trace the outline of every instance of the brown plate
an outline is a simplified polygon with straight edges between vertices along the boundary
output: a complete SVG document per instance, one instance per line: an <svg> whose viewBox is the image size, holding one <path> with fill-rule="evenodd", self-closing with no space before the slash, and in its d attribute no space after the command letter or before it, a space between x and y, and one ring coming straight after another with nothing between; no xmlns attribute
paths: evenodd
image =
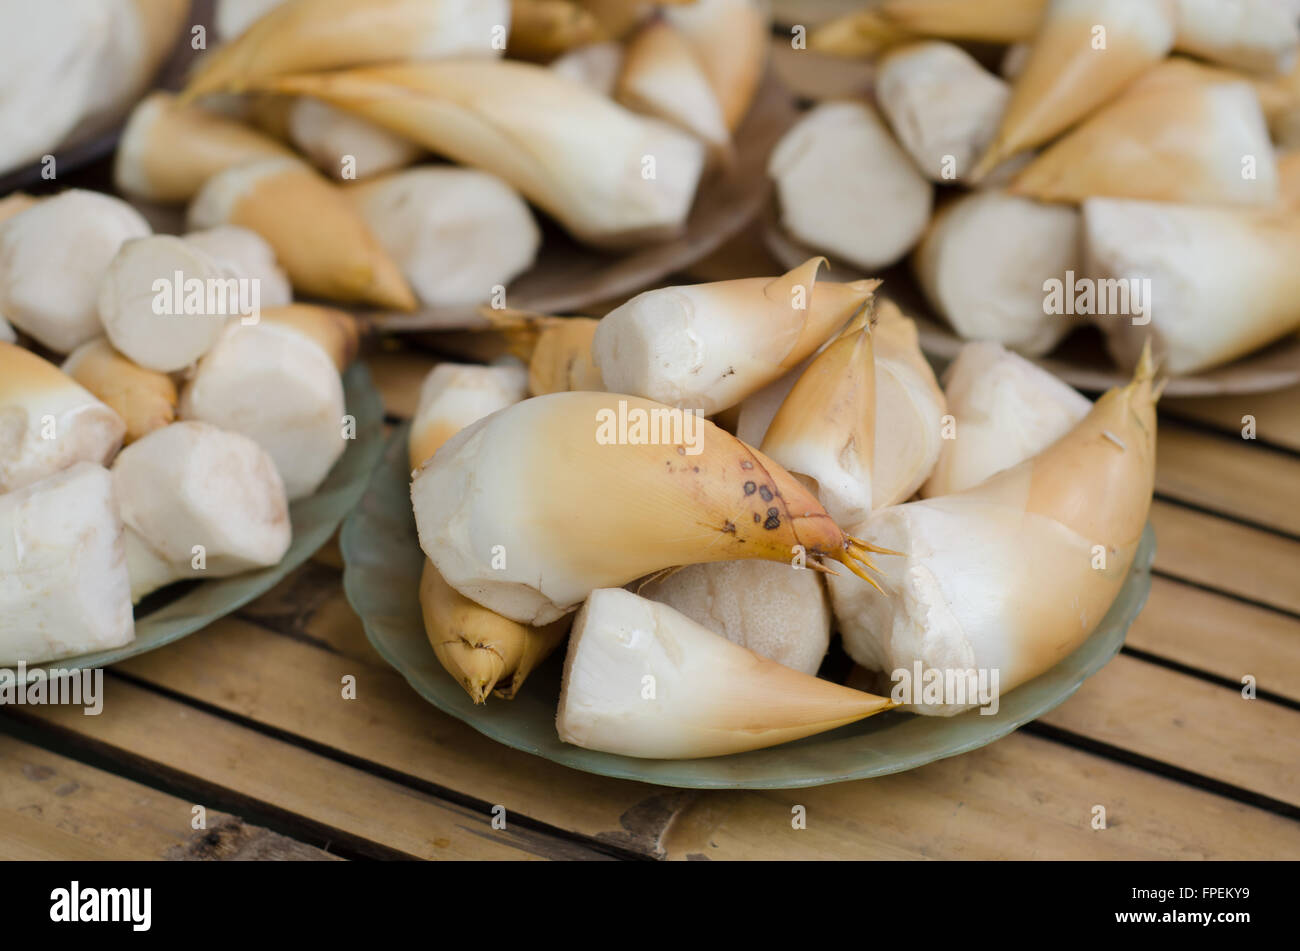
<svg viewBox="0 0 1300 951"><path fill-rule="evenodd" d="M1168 397L1193 397L1266 392L1300 384L1300 334L1292 334L1226 365L1190 375L1169 378L1164 394ZM1131 375L1111 362L1096 327L1086 326L1068 335L1050 354L1028 359L1080 390L1098 392L1129 382ZM943 322L929 304L906 262L874 275L885 279L881 291L917 321L919 343L926 355L944 362L952 361L966 341ZM780 227L774 201L764 210L762 230L765 246L782 267L793 267L820 253L812 250L787 235ZM826 275L830 280L849 281L869 275L834 262Z"/></svg>

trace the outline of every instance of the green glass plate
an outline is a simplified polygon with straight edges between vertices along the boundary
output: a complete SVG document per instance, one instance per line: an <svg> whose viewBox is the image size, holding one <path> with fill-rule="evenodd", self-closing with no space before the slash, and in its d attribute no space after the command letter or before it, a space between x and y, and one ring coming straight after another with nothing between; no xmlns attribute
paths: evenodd
<svg viewBox="0 0 1300 951"><path fill-rule="evenodd" d="M315 494L291 503L292 542L284 558L274 566L225 578L179 584L150 596L137 610L134 641L118 648L72 656L27 668L28 681L44 668L81 669L102 667L157 649L204 627L244 605L272 588L325 544L365 491L367 482L383 450L383 404L364 365L354 364L343 376L346 410L356 421L356 435Z"/></svg>
<svg viewBox="0 0 1300 951"><path fill-rule="evenodd" d="M986 716L974 710L948 719L891 712L784 745L728 756L691 760L646 760L587 750L561 742L554 726L563 660L562 648L532 674L518 696L510 702L491 697L484 706L474 706L461 686L442 668L425 636L417 594L423 561L410 504L405 426L395 433L361 503L346 521L342 534L345 591L372 644L427 701L501 743L587 772L669 786L697 788L791 788L873 777L902 771L987 745L1059 705L1117 653L1149 593L1156 537L1148 524L1131 573L1110 610L1086 642L1047 673L1001 697L999 713Z"/></svg>

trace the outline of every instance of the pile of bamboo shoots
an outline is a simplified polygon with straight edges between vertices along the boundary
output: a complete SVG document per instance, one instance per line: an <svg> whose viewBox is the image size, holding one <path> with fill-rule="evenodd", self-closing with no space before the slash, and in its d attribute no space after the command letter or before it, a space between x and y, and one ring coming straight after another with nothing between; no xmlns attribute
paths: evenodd
<svg viewBox="0 0 1300 951"><path fill-rule="evenodd" d="M316 492L356 432L345 407L341 374L358 352L359 330L352 314L292 301L288 281L271 246L254 231L229 224L179 237L156 234L133 207L112 196L74 189L41 199L18 194L0 201L0 342L0 666L37 663L127 645L134 639L134 603L176 581L223 577L280 563L292 540L288 504Z"/></svg>
<svg viewBox="0 0 1300 951"><path fill-rule="evenodd" d="M1300 214L1294 201L1300 142L1300 9L1289 0L874 0L861 10L812 25L808 51L867 60L875 67L871 91L862 99L820 102L782 139L768 165L777 190L778 220L774 237L868 274L907 258L930 305L965 340L997 342L1030 357L1045 355L1079 327L1098 327L1116 364L1134 370L1148 338L1163 369L1171 375L1193 374L1229 363L1300 330Z"/></svg>
<svg viewBox="0 0 1300 951"><path fill-rule="evenodd" d="M296 291L310 297L395 311L470 307L500 299L513 280L533 266L544 235L532 209L541 210L582 243L607 248L635 247L681 236L706 169L731 162L733 134L748 111L765 67L770 22L759 0L705 0L659 4L625 0L266 0L254 3L219 0L215 15L221 45L200 57L180 95L156 92L135 107L116 159L116 185L137 201L187 205L190 228L238 225L258 232L272 245Z"/></svg>
<svg viewBox="0 0 1300 951"><path fill-rule="evenodd" d="M1092 403L1032 363L995 343L967 344L941 388L919 349L914 322L878 293L879 280L837 283L819 278L825 259L814 258L784 275L649 290L596 319L498 315L491 331L505 352L491 365L441 363L428 375L410 431L411 500L425 562L419 592L427 635L438 660L478 705L512 699L547 656L567 642L556 723L561 740L591 749L646 758L694 758L741 752L809 736L897 707L920 714L953 715L991 701L1048 669L1087 639L1128 577L1153 492L1157 388L1148 349L1130 382ZM944 678L994 672L992 697L877 696L818 676L836 632L854 662L889 679L900 670Z"/></svg>

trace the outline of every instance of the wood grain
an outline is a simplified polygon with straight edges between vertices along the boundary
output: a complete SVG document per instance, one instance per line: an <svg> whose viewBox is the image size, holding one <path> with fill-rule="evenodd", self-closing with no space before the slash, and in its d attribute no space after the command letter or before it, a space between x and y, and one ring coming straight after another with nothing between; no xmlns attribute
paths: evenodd
<svg viewBox="0 0 1300 951"><path fill-rule="evenodd" d="M115 678L105 678L104 713L90 718L69 707L14 707L10 714L53 729L56 735L85 742L99 753L150 771L195 791L197 805L208 795L236 798L259 810L294 818L327 840L340 839L362 854L432 858L522 859L552 857L597 857L593 852L511 823L507 813L505 830L492 830L489 812L467 808L327 758ZM267 688L264 682L226 680L223 692L243 698ZM335 697L331 706L361 708L340 698L337 676L330 685ZM301 708L304 692L291 689L288 703ZM188 644L214 640L207 635L189 639ZM163 657L162 650L146 657Z"/></svg>
<svg viewBox="0 0 1300 951"><path fill-rule="evenodd" d="M591 776L499 745L426 703L376 654L371 661L338 654L307 642L285 637L241 619L227 617L200 635L182 640L163 651L143 655L120 665L131 676L425 783L471 795L488 810L494 803L558 829L650 855L657 851L657 837L640 828L637 841L628 841L622 817L665 792L656 787ZM310 804L309 785L286 770L283 778L303 794L294 796L295 809ZM339 684L345 674L356 677L357 700L342 700Z"/></svg>
<svg viewBox="0 0 1300 951"><path fill-rule="evenodd" d="M1173 851L1196 856L1245 856L1249 847L1300 842L1300 824L1045 740L1015 735L976 753L894 778L776 794L679 792L578 773L497 745L423 702L390 670L364 667L362 659L337 657L309 642L271 633L243 621L226 621L203 640L193 638L173 646L169 663L149 654L129 662L133 674L338 750L352 751L436 784L492 797L547 824L656 857L682 857L697 853L715 857L919 857L946 854L1020 856L1155 856ZM735 810L768 809L759 802L785 803L765 820L789 828L790 804L829 803L848 818L819 835L776 841L764 823L740 824L721 840L713 829ZM339 703L312 695L320 684L331 690L338 669L358 670L358 683L376 698L366 706L368 730L363 735ZM1088 822L1092 802L1121 802L1130 814L1123 834L1095 840ZM360 655L362 646L338 616L308 622L312 637ZM225 681L231 657L259 658L260 681L237 697ZM966 769L982 777L984 806L951 816L946 814L964 794ZM292 669L299 687L292 703L280 702ZM1032 795L1049 804L1027 815L1021 801ZM1098 791L1080 798L1083 777ZM883 831L875 810L893 816ZM1201 820L1210 814L1223 820L1216 826ZM944 842L964 843L945 853ZM986 813L1001 802L996 820ZM920 782L924 795L910 787Z"/></svg>
<svg viewBox="0 0 1300 951"><path fill-rule="evenodd" d="M1157 500L1152 504L1150 516L1157 536L1156 569L1182 579L1300 615L1300 569L1300 542L1268 533L1215 516Z"/></svg>
<svg viewBox="0 0 1300 951"><path fill-rule="evenodd" d="M906 772L871 780L789 791L726 792L696 799L671 827L663 841L669 858L768 859L991 859L1292 858L1300 847L1300 824L1220 796L1037 737L1017 732L990 746ZM806 810L806 829L792 828L793 809L798 804ZM1099 804L1105 808L1106 829L1092 828L1093 808Z"/></svg>
<svg viewBox="0 0 1300 951"><path fill-rule="evenodd" d="M0 859L45 858L83 858L133 860L175 858L291 858L296 860L335 859L331 854L216 810L207 810L205 829L192 829L192 803L8 736L0 736Z"/></svg>
<svg viewBox="0 0 1300 951"><path fill-rule="evenodd" d="M1257 441L1223 438L1174 424L1162 425L1158 434L1156 491L1163 495L1262 525L1266 527L1300 536L1300 458L1271 449Z"/></svg>
<svg viewBox="0 0 1300 951"><path fill-rule="evenodd" d="M1215 427L1236 438L1241 438L1244 416L1254 417L1258 439L1295 450L1300 450L1300 387L1290 387L1275 392L1203 398L1164 399L1160 405L1162 414L1196 421Z"/></svg>
<svg viewBox="0 0 1300 951"><path fill-rule="evenodd" d="M1125 645L1240 684L1243 675L1254 675L1258 688L1300 702L1300 620L1271 610L1233 600L1170 579L1154 577L1149 601L1128 633Z"/></svg>
<svg viewBox="0 0 1300 951"><path fill-rule="evenodd" d="M1300 806L1300 712L1265 700L1243 698L1240 690L1217 685L1122 654L1082 685L1078 693L1041 719L1047 724L1295 806Z"/></svg>

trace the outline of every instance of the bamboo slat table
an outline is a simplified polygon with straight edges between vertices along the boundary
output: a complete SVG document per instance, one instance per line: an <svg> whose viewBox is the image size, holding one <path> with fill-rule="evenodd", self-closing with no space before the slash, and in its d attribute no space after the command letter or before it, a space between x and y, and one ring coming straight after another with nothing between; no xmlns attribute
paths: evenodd
<svg viewBox="0 0 1300 951"><path fill-rule="evenodd" d="M1121 654L1056 711L987 748L891 777L794 791L680 791L583 774L496 744L424 702L370 647L342 592L340 552L333 543L267 595L200 633L107 671L103 715L85 717L77 707L0 708L0 858L333 859L344 858L609 859L998 858L1300 858L1300 389L1258 396L1165 402L1161 409L1154 523L1159 544L1152 593ZM410 415L431 355L393 341L373 341L366 357L393 421ZM761 255L742 244L691 272L696 280L718 279L737 267L761 274ZM791 829L791 809L806 807L806 829ZM207 809L206 829L191 828L196 804ZM344 676L356 677L356 700L342 698ZM1244 416L1254 417L1257 439L1242 438ZM506 829L492 827L496 806L506 807ZM1106 828L1092 827L1096 805L1105 806ZM1242 697L1246 676L1255 678L1256 697Z"/></svg>

